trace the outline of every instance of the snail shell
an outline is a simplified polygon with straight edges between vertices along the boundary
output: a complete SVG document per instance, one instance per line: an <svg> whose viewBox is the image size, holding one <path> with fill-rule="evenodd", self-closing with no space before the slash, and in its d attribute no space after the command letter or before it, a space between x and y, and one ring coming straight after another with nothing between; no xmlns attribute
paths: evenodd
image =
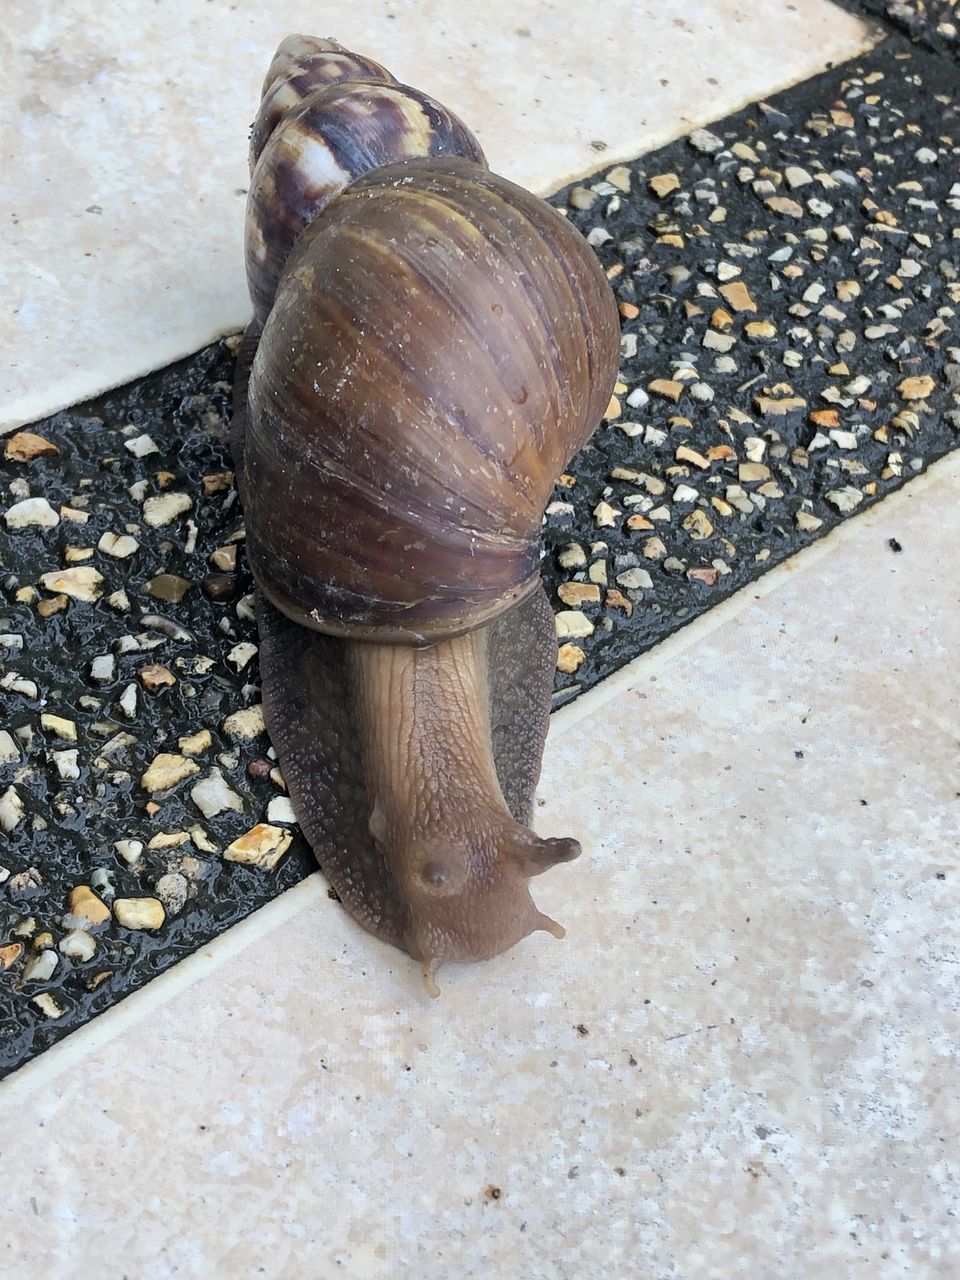
<svg viewBox="0 0 960 1280"><path fill-rule="evenodd" d="M471 131L452 113L425 93L399 83L377 63L349 52L331 41L312 41L295 36L281 45L267 78L263 100L251 133L251 174L245 226L247 278L257 323L263 324L271 308L278 281L297 237L341 190L367 171L403 159L422 156L463 156L485 165L482 149Z"/></svg>
<svg viewBox="0 0 960 1280"><path fill-rule="evenodd" d="M421 643L466 631L496 617L537 586L542 513L559 473L592 432L609 398L619 329L610 290L592 250L560 215L523 189L465 159L429 159L391 165L372 171L347 189L301 233L265 327L250 380L251 423L247 438L248 544L252 569L275 606L304 625L336 634Z"/></svg>

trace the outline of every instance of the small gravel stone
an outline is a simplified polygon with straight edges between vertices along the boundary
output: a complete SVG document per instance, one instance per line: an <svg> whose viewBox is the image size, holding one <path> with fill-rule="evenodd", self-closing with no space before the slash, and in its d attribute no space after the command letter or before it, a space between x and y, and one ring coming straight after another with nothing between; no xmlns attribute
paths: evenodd
<svg viewBox="0 0 960 1280"><path fill-rule="evenodd" d="M90 668L90 677L95 681L103 683L110 682L115 678L116 666L115 658L111 655L99 655L92 660Z"/></svg>
<svg viewBox="0 0 960 1280"><path fill-rule="evenodd" d="M110 909L95 895L90 887L85 885L77 885L71 891L68 898L68 909L69 915L94 926L104 923L110 918Z"/></svg>
<svg viewBox="0 0 960 1280"><path fill-rule="evenodd" d="M825 496L827 501L839 511L844 514L851 512L864 501L864 494L859 490L851 486L846 486L841 488L828 491Z"/></svg>
<svg viewBox="0 0 960 1280"><path fill-rule="evenodd" d="M571 542L558 553L558 562L561 568L576 569L585 566L587 562L586 555L581 545Z"/></svg>
<svg viewBox="0 0 960 1280"><path fill-rule="evenodd" d="M18 762L20 758L20 752L11 734L5 730L0 730L0 765Z"/></svg>
<svg viewBox="0 0 960 1280"><path fill-rule="evenodd" d="M557 592L558 596L563 603L574 608L584 604L600 604L600 586L592 582L586 583L568 582L560 585Z"/></svg>
<svg viewBox="0 0 960 1280"><path fill-rule="evenodd" d="M256 704L233 713L227 717L223 724L223 731L228 737L243 741L253 740L261 734L265 732L262 705Z"/></svg>
<svg viewBox="0 0 960 1280"><path fill-rule="evenodd" d="M117 898L113 904L113 916L121 926L134 930L157 930L164 924L165 914L163 904L156 897L136 897L134 898Z"/></svg>
<svg viewBox="0 0 960 1280"><path fill-rule="evenodd" d="M143 518L146 524L153 528L165 526L192 507L192 499L186 494L173 492L150 497L145 500L143 507Z"/></svg>
<svg viewBox="0 0 960 1280"><path fill-rule="evenodd" d="M95 602L100 594L99 585L103 580L99 572L91 567L75 567L45 573L40 576L40 583L48 591L64 595L82 602Z"/></svg>
<svg viewBox="0 0 960 1280"><path fill-rule="evenodd" d="M714 527L705 512L698 508L689 514L683 521L683 527L694 541L709 538L714 533Z"/></svg>
<svg viewBox="0 0 960 1280"><path fill-rule="evenodd" d="M555 616L556 633L559 639L572 638L584 638L594 633L594 625L581 610L560 610Z"/></svg>
<svg viewBox="0 0 960 1280"><path fill-rule="evenodd" d="M137 458L141 458L160 451L157 445L148 434L143 434L126 441L124 447Z"/></svg>
<svg viewBox="0 0 960 1280"><path fill-rule="evenodd" d="M804 532L814 532L822 526L823 520L815 516L811 513L801 509L795 515L795 521L797 528Z"/></svg>
<svg viewBox="0 0 960 1280"><path fill-rule="evenodd" d="M141 840L128 838L121 840L115 842L114 847L117 852L128 864L132 864L136 863L142 854L145 846Z"/></svg>
<svg viewBox="0 0 960 1280"><path fill-rule="evenodd" d="M47 454L58 454L59 450L57 446L43 437L28 431L20 431L8 438L5 443L4 450L4 456L7 461L24 462L30 461L35 457Z"/></svg>
<svg viewBox="0 0 960 1280"><path fill-rule="evenodd" d="M83 962L89 961L95 954L97 945L95 940L90 933L82 929L73 929L66 933L59 943L59 951L66 957Z"/></svg>
<svg viewBox="0 0 960 1280"><path fill-rule="evenodd" d="M149 692L154 693L164 687L176 685L176 678L170 670L161 664L147 664L138 669L138 676L145 689Z"/></svg>
<svg viewBox="0 0 960 1280"><path fill-rule="evenodd" d="M617 575L616 580L618 584L628 590L649 590L653 588L653 582L649 573L644 569L638 567L627 570Z"/></svg>
<svg viewBox="0 0 960 1280"><path fill-rule="evenodd" d="M175 753L159 753L141 777L141 786L150 793L160 792L174 786L187 777L199 772L199 767L195 762Z"/></svg>
<svg viewBox="0 0 960 1280"><path fill-rule="evenodd" d="M227 784L220 770L215 768L209 772L207 776L192 787L190 793L193 802L205 817L210 818L229 810L243 812L243 800Z"/></svg>
<svg viewBox="0 0 960 1280"><path fill-rule="evenodd" d="M572 643L565 643L559 647L556 666L558 670L566 674L572 674L576 672L585 660L586 656L583 649Z"/></svg>
<svg viewBox="0 0 960 1280"><path fill-rule="evenodd" d="M294 824L297 820L291 802L287 796L278 796L269 801L267 809L267 818L269 823L283 823Z"/></svg>
<svg viewBox="0 0 960 1280"><path fill-rule="evenodd" d="M58 966L59 959L57 952L52 949L46 949L30 957L23 966L22 975L23 980L29 982L40 982L49 980Z"/></svg>
<svg viewBox="0 0 960 1280"><path fill-rule="evenodd" d="M52 713L42 713L40 718L41 728L53 734L64 741L76 742L77 738L77 730L75 722L66 718L58 716Z"/></svg>
<svg viewBox="0 0 960 1280"><path fill-rule="evenodd" d="M118 704L126 717L131 720L135 717L137 708L137 688L135 684L129 683L124 689L118 700Z"/></svg>
<svg viewBox="0 0 960 1280"><path fill-rule="evenodd" d="M136 539L128 535L118 535L111 532L106 532L101 537L97 545L98 550L117 559L126 559L138 550L139 544Z"/></svg>
<svg viewBox="0 0 960 1280"><path fill-rule="evenodd" d="M224 852L224 860L252 865L266 871L272 870L289 848L292 841L291 833L273 825L261 823L252 828L230 844Z"/></svg>
<svg viewBox="0 0 960 1280"><path fill-rule="evenodd" d="M729 305L736 312L750 311L754 312L758 309L752 297L746 284L740 280L721 286L719 291Z"/></svg>
<svg viewBox="0 0 960 1280"><path fill-rule="evenodd" d="M699 128L692 131L688 136L688 142L694 149L702 153L711 154L722 149L724 145L722 139L707 129Z"/></svg>
<svg viewBox="0 0 960 1280"><path fill-rule="evenodd" d="M22 801L15 788L12 784L0 797L0 829L9 834L13 832L26 815L26 811Z"/></svg>
<svg viewBox="0 0 960 1280"><path fill-rule="evenodd" d="M60 522L60 518L44 497L31 497L10 506L4 514L5 523L9 529L20 529L32 526L47 528L56 527Z"/></svg>
<svg viewBox="0 0 960 1280"><path fill-rule="evenodd" d="M177 915L185 904L188 896L189 885L185 876L179 872L170 872L161 876L157 881L155 887L155 894L167 915Z"/></svg>
<svg viewBox="0 0 960 1280"><path fill-rule="evenodd" d="M81 776L78 764L78 752L76 748L66 750L54 750L49 753L61 779L66 780L76 780Z"/></svg>
<svg viewBox="0 0 960 1280"><path fill-rule="evenodd" d="M183 754L189 756L199 755L210 749L213 743L212 737L208 729L202 729L193 734L180 737L178 741L178 747Z"/></svg>
<svg viewBox="0 0 960 1280"><path fill-rule="evenodd" d="M787 166L784 171L784 177L788 185L792 190L809 184L813 182L812 176L804 169L798 166Z"/></svg>
<svg viewBox="0 0 960 1280"><path fill-rule="evenodd" d="M172 603L179 603L184 597L193 585L191 581L179 576L165 573L155 577L148 582L145 587L146 593L157 599Z"/></svg>
<svg viewBox="0 0 960 1280"><path fill-rule="evenodd" d="M935 383L933 378L927 375L913 377L908 377L899 383L897 389L900 396L907 401L913 401L925 399L931 395L935 388Z"/></svg>
<svg viewBox="0 0 960 1280"><path fill-rule="evenodd" d="M662 199L673 192L679 189L681 185L679 177L674 173L667 173L651 177L648 181L648 186L650 190L657 198Z"/></svg>

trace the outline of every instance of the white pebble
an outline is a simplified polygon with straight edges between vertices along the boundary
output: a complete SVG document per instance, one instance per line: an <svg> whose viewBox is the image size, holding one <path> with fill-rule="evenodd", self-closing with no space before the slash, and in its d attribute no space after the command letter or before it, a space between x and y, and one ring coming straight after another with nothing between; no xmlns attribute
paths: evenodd
<svg viewBox="0 0 960 1280"><path fill-rule="evenodd" d="M133 683L129 683L124 689L118 701L119 705L125 716L129 719L133 719L136 715L137 703L137 686Z"/></svg>
<svg viewBox="0 0 960 1280"><path fill-rule="evenodd" d="M137 839L127 838L115 842L114 847L117 852L126 862L131 864L136 862L142 853L144 847L143 842Z"/></svg>
<svg viewBox="0 0 960 1280"><path fill-rule="evenodd" d="M20 757L20 752L11 734L5 730L0 730L0 765L11 763L18 761Z"/></svg>
<svg viewBox="0 0 960 1280"><path fill-rule="evenodd" d="M141 458L159 452L159 448L148 434L143 434L132 439L125 441L125 448L136 457Z"/></svg>
<svg viewBox="0 0 960 1280"><path fill-rule="evenodd" d="M190 793L193 802L205 817L210 818L228 810L243 812L243 801L226 783L219 769L212 769L206 777L194 785Z"/></svg>
<svg viewBox="0 0 960 1280"><path fill-rule="evenodd" d="M96 950L96 943L94 939L85 929L74 929L67 933L59 943L59 950L66 957L86 962L92 958Z"/></svg>
<svg viewBox="0 0 960 1280"><path fill-rule="evenodd" d="M143 507L143 516L145 523L152 527L160 527L168 524L192 507L192 500L187 494L179 493L170 493L153 496L145 500Z"/></svg>
<svg viewBox="0 0 960 1280"><path fill-rule="evenodd" d="M227 661L234 665L237 671L242 671L258 651L258 646L249 642L241 642L233 647L227 656Z"/></svg>
<svg viewBox="0 0 960 1280"><path fill-rule="evenodd" d="M105 532L98 542L98 550L113 557L122 559L130 556L140 547L136 539L128 535L117 535L111 532Z"/></svg>
<svg viewBox="0 0 960 1280"><path fill-rule="evenodd" d="M115 660L113 655L100 655L92 659L90 673L92 679L99 682L108 682L114 680L115 670Z"/></svg>
<svg viewBox="0 0 960 1280"><path fill-rule="evenodd" d="M80 778L80 771L78 765L78 749L73 749L51 751L50 755L61 779L68 780L74 780Z"/></svg>
<svg viewBox="0 0 960 1280"><path fill-rule="evenodd" d="M5 513L4 518L8 528L17 529L33 526L46 527L56 527L61 520L45 498L38 498L29 498L13 504Z"/></svg>
<svg viewBox="0 0 960 1280"><path fill-rule="evenodd" d="M7 834L11 833L25 816L25 808L15 788L11 784L0 798L0 826Z"/></svg>
<svg viewBox="0 0 960 1280"><path fill-rule="evenodd" d="M23 981L46 981L51 977L56 969L59 958L55 950L45 949L38 954L30 958L23 967L22 976Z"/></svg>
<svg viewBox="0 0 960 1280"><path fill-rule="evenodd" d="M274 798L269 802L267 812L267 820L271 823L279 822L292 824L296 822L296 817L289 799L283 795Z"/></svg>

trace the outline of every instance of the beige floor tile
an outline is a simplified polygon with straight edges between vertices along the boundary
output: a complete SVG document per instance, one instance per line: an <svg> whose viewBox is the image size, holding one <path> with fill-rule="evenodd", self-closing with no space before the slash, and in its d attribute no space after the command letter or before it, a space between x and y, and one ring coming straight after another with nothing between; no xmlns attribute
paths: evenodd
<svg viewBox="0 0 960 1280"><path fill-rule="evenodd" d="M442 999L423 997L415 967L354 929L313 878L0 1086L3 1182L0 1216L10 1274L165 1277L310 1276L523 1277L956 1276L957 1268L960 991L958 987L960 848L960 614L955 559L960 466L957 456L642 659L554 718L542 791L541 827L585 836L586 856L537 882L538 903L569 926L563 944L541 935L495 963L441 973Z"/></svg>
<svg viewBox="0 0 960 1280"><path fill-rule="evenodd" d="M6 0L0 20L4 154L0 199L0 278L5 302L0 314L0 430L35 418L165 364L242 325L249 313L240 255L246 140L266 65L278 40L293 30L327 34L380 59L395 73L449 103L479 134L494 168L543 193L603 163L633 155L854 54L870 43L869 27L823 0L710 0L666 0L656 5L619 0L578 8L545 0L467 2L355 0L351 5L282 0L270 5L191 0L146 5L133 0Z"/></svg>

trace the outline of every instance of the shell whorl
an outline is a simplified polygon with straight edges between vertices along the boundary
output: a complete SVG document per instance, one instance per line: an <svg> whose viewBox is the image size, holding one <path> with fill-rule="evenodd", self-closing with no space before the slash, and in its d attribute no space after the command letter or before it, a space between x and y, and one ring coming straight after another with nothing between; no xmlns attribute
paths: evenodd
<svg viewBox="0 0 960 1280"><path fill-rule="evenodd" d="M427 156L462 156L484 166L486 158L474 134L451 112L425 93L401 84L377 62L349 51L331 40L292 35L281 43L265 78L261 104L251 132L250 151L251 179L247 203L245 234L248 284L258 324L265 322L288 257L300 233L346 186L373 168L408 158Z"/></svg>
<svg viewBox="0 0 960 1280"><path fill-rule="evenodd" d="M541 516L558 474L595 428L609 399L619 358L619 324L613 296L596 256L575 228L544 202L477 164L460 158L413 159L378 169L353 182L300 234L266 323L250 379L250 421L244 453L249 563L259 584L278 609L305 625L336 634L421 645L465 632L498 616L537 586Z"/></svg>

